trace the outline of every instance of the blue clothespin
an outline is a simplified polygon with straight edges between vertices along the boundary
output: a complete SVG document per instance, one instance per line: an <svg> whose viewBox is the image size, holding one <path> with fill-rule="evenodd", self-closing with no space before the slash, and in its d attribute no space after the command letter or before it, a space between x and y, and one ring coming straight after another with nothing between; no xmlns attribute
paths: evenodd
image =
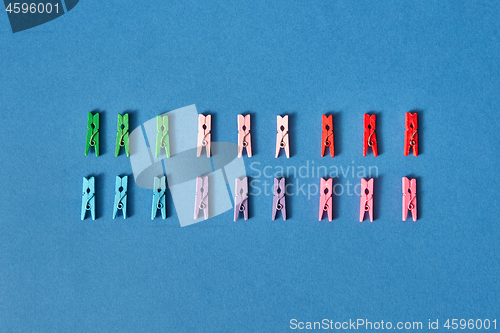
<svg viewBox="0 0 500 333"><path fill-rule="evenodd" d="M161 210L162 219L166 219L166 210L165 199L166 185L165 176L164 176L160 178L158 177L154 177L154 181L153 196L152 206L151 219L153 220L157 214L157 210Z"/></svg>
<svg viewBox="0 0 500 333"><path fill-rule="evenodd" d="M122 210L123 218L126 219L127 217L127 190L128 176L124 176L122 177L116 176L115 189L115 194L113 214L113 219L115 219L119 210Z"/></svg>
<svg viewBox="0 0 500 333"><path fill-rule="evenodd" d="M93 176L88 179L85 177L83 177L83 186L82 199L81 216L81 220L84 220L86 215L87 210L90 210L91 214L92 220L95 220L95 180Z"/></svg>

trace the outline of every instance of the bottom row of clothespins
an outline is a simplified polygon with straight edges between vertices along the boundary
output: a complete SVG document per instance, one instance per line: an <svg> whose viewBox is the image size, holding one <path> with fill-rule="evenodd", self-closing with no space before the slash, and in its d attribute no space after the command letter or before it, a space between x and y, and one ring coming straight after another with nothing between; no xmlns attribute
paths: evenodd
<svg viewBox="0 0 500 333"><path fill-rule="evenodd" d="M403 204L402 220L406 221L409 210L415 222L417 217L416 179L409 179L403 176L402 180ZM248 178L235 178L235 196L234 221L236 221L242 211L244 219L248 220ZM199 211L202 210L205 219L209 219L208 200L209 187L208 176L196 178L196 189L194 215L194 219L198 219ZM326 211L329 221L333 221L332 203L333 187L333 178L325 179L321 178L319 210L319 222ZM368 180L361 178L361 185L360 213L359 222L363 221L367 211L371 222L373 222L373 177ZM154 183L151 219L155 218L159 209L164 220L166 216L166 207L165 203L166 181L165 176L161 177L154 177ZM94 177L87 178L83 176L83 185L81 219L85 220L86 212L90 211L92 219L95 220L95 181ZM286 191L285 178L274 178L272 220L276 220L277 212L281 211L283 220L286 220ZM127 218L127 192L128 176L121 177L117 176L115 184L115 195L113 213L113 219L115 219L119 210L122 210L123 218Z"/></svg>

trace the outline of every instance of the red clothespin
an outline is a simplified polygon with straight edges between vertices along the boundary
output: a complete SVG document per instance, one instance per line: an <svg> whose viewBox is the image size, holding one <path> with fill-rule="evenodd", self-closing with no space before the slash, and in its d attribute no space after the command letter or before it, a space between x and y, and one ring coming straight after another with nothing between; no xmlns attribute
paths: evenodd
<svg viewBox="0 0 500 333"><path fill-rule="evenodd" d="M332 177L327 180L321 178L320 192L319 215L319 221L321 221L325 211L327 212L328 218L331 223L333 218L332 205L332 193L333 195L332 186L333 181Z"/></svg>
<svg viewBox="0 0 500 333"><path fill-rule="evenodd" d="M360 212L360 217L359 221L361 222L364 220L365 212L369 213L370 222L373 222L373 178L369 179L368 181L363 178L361 180L361 189Z"/></svg>
<svg viewBox="0 0 500 333"><path fill-rule="evenodd" d="M201 154L203 146L206 148L206 154L210 159L211 147L211 115L203 116L205 115L199 114L198 133L197 154L198 158Z"/></svg>
<svg viewBox="0 0 500 333"><path fill-rule="evenodd" d="M282 147L285 151L287 159L288 158L290 157L289 145L288 124L288 115L282 117L278 115L277 118L277 128L276 149L276 153L275 157L277 158L279 155L280 150Z"/></svg>
<svg viewBox="0 0 500 333"><path fill-rule="evenodd" d="M250 114L244 116L240 114L237 116L238 122L238 157L242 157L242 153L244 148L246 148L248 158L252 156L251 138L250 129Z"/></svg>
<svg viewBox="0 0 500 333"><path fill-rule="evenodd" d="M418 114L414 113L407 112L405 115L405 137L404 156L409 155L410 149L413 146L413 152L414 156L418 156L418 132L417 134L418 128Z"/></svg>
<svg viewBox="0 0 500 333"><path fill-rule="evenodd" d="M403 203L402 212L402 220L406 222L408 211L409 209L412 215L413 221L417 221L417 209L416 186L416 179L408 179L407 177L403 177L402 180Z"/></svg>
<svg viewBox="0 0 500 333"><path fill-rule="evenodd" d="M321 156L324 157L325 149L325 148L329 147L331 157L334 157L334 143L333 120L333 115L327 116L324 113L322 116L322 141Z"/></svg>
<svg viewBox="0 0 500 333"><path fill-rule="evenodd" d="M376 124L376 114L371 115L367 114L364 114L364 135L363 152L363 156L366 156L368 147L371 147L373 152L374 156L378 156L376 134L375 135Z"/></svg>

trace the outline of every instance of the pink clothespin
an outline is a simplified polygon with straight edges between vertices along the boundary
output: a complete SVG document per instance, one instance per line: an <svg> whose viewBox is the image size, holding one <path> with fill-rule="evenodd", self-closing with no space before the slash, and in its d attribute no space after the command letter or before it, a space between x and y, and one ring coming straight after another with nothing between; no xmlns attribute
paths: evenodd
<svg viewBox="0 0 500 333"><path fill-rule="evenodd" d="M196 193L195 200L194 219L196 220L199 214L199 210L203 210L205 220L209 219L208 201L209 197L208 196L209 187L208 179L208 175L203 177L196 177Z"/></svg>
<svg viewBox="0 0 500 333"><path fill-rule="evenodd" d="M248 158L252 156L251 142L250 127L250 116L249 114L245 116L239 114L237 118L238 118L238 157L242 157L242 153L244 148L246 148Z"/></svg>
<svg viewBox="0 0 500 333"><path fill-rule="evenodd" d="M331 222L333 218L332 207L332 193L333 195L332 186L333 181L332 177L327 180L321 178L320 192L319 215L319 221L321 221L324 213L326 210L328 217L329 221Z"/></svg>
<svg viewBox="0 0 500 333"><path fill-rule="evenodd" d="M206 148L207 157L210 157L211 149L211 115L203 116L205 115L199 114L198 133L197 154L198 158L201 154L203 146Z"/></svg>
<svg viewBox="0 0 500 333"><path fill-rule="evenodd" d="M360 217L359 222L363 222L366 210L369 212L370 222L373 222L373 178L369 179L368 181L363 178L361 180L361 189L360 212Z"/></svg>
<svg viewBox="0 0 500 333"><path fill-rule="evenodd" d="M276 149L276 153L275 157L277 158L279 155L280 150L282 147L285 151L287 159L288 158L290 157L289 145L288 124L288 115L282 117L278 115L277 118L277 130Z"/></svg>
<svg viewBox="0 0 500 333"><path fill-rule="evenodd" d="M412 215L413 221L417 221L417 209L416 186L416 179L408 179L407 177L403 177L402 180L403 203L402 212L402 221L406 221L408 213L408 210L410 210Z"/></svg>
<svg viewBox="0 0 500 333"><path fill-rule="evenodd" d="M240 212L243 212L244 218L246 221L248 218L248 178L244 177L243 179L235 178L235 198L234 217L234 221L237 221Z"/></svg>
<svg viewBox="0 0 500 333"><path fill-rule="evenodd" d="M278 210L281 210L282 214L283 220L286 220L286 206L285 195L286 189L285 182L285 178L274 178L274 188L273 207L272 220L276 220L276 215Z"/></svg>

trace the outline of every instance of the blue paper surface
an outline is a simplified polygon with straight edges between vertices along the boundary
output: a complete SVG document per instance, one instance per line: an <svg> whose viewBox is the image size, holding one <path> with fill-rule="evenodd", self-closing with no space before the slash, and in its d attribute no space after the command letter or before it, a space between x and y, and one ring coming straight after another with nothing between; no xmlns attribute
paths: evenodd
<svg viewBox="0 0 500 333"><path fill-rule="evenodd" d="M2 114L0 160L0 332L279 332L292 330L290 320L346 322L360 318L376 322L423 322L439 320L440 330L447 318L500 320L500 238L498 184L500 112L500 4L494 2L418 1L329 1L255 1L245 4L233 1L103 2L86 0L58 19L22 32L12 33L7 14L0 14L0 109ZM128 219L112 220L115 176L134 173L124 153L115 158L116 114L129 112L131 131L160 114L195 103L198 113L212 114L212 141L237 144L237 113L251 113L253 158L244 157L246 173L262 193L250 197L250 220L234 222L232 210L181 229L170 191L167 197L167 219L150 219L152 191L137 186L129 176ZM346 192L334 198L334 221L318 221L319 194L311 194L324 172L318 166L339 172L334 182ZM294 194L287 197L288 221L271 221L272 199L267 184L286 167L298 173L286 176ZM375 221L359 223L359 196L351 195L359 181L358 171L375 170ZM401 177L417 177L419 221L401 221ZM419 157L403 156L404 113L416 109L419 115ZM83 156L88 111L101 111L100 156ZM95 176L97 219L80 221L82 176ZM362 156L363 113L376 113L379 156ZM320 157L321 116L324 112L334 114L336 158ZM274 158L277 115L289 114L291 159ZM228 193L238 175L228 172Z"/></svg>

